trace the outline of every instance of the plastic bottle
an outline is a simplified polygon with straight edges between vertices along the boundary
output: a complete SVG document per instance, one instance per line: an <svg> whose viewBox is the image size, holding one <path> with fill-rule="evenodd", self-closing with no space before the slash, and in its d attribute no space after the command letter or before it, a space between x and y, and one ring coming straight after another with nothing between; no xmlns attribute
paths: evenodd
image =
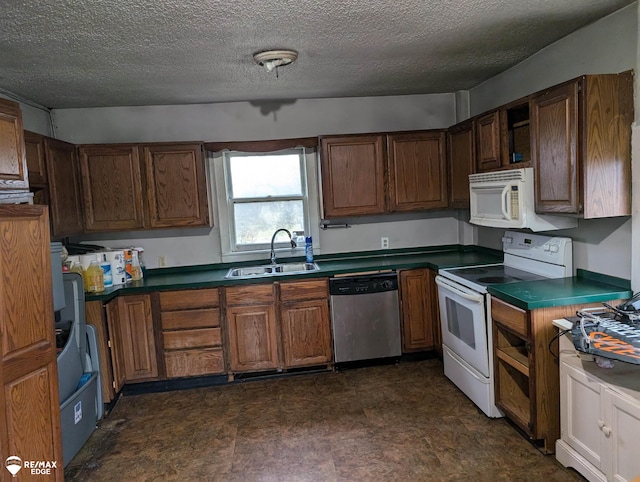
<svg viewBox="0 0 640 482"><path fill-rule="evenodd" d="M88 268L84 271L84 285L85 291L93 293L98 293L104 291L104 281L103 272L100 266L97 261L92 261Z"/></svg>
<svg viewBox="0 0 640 482"><path fill-rule="evenodd" d="M113 286L113 278L112 274L111 263L107 259L106 254L103 252L98 254L100 258L100 262L99 265L103 272L104 288Z"/></svg>
<svg viewBox="0 0 640 482"><path fill-rule="evenodd" d="M310 264L314 262L313 259L313 254L312 237L308 235L305 239L305 251L306 263Z"/></svg>

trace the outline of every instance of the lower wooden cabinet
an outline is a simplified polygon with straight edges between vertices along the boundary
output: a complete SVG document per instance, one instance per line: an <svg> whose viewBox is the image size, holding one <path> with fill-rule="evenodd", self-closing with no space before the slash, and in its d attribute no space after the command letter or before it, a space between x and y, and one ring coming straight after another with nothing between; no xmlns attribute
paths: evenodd
<svg viewBox="0 0 640 482"><path fill-rule="evenodd" d="M402 344L403 352L408 352L432 349L434 345L434 326L436 322L432 292L435 288L431 274L431 270L427 269L401 270L399 274L402 323Z"/></svg>
<svg viewBox="0 0 640 482"><path fill-rule="evenodd" d="M327 364L332 361L332 349L328 297L328 283L326 279L320 280L282 283L280 287L280 305L282 338L283 344L284 363L286 368Z"/></svg>
<svg viewBox="0 0 640 482"><path fill-rule="evenodd" d="M235 306L227 308L227 320L229 335L229 353L230 367L232 371L253 371L278 368L278 357L276 316L274 303L267 305Z"/></svg>
<svg viewBox="0 0 640 482"><path fill-rule="evenodd" d="M210 289L171 291L157 293L159 300L165 373L167 378L197 376L221 373L225 372L220 321L219 293L217 288Z"/></svg>
<svg viewBox="0 0 640 482"><path fill-rule="evenodd" d="M46 480L64 481L57 370L56 347L54 327L48 215L46 207L29 205L2 205L0 209L0 226L2 233L2 248L0 252L0 452L3 460L11 454L26 460L58 461L58 466ZM0 480L11 480L10 474L3 468ZM16 480L28 480L28 476L19 475Z"/></svg>
<svg viewBox="0 0 640 482"><path fill-rule="evenodd" d="M493 324L494 383L496 405L533 440L539 440L544 443L543 450L548 453L554 453L556 440L560 438L560 397L558 364L549 350L549 345L557 332L551 321L556 319L574 315L577 310L588 307L602 307L599 303L584 305L573 305L535 309L530 311L523 310L494 297L491 301L491 313ZM613 306L618 302L612 301Z"/></svg>
<svg viewBox="0 0 640 482"><path fill-rule="evenodd" d="M327 364L331 363L332 357L330 324L328 302L328 279L317 280L278 283L225 288L230 371L234 372L255 371Z"/></svg>
<svg viewBox="0 0 640 482"><path fill-rule="evenodd" d="M128 383L158 379L158 364L151 306L151 295L129 295L118 297L107 304L107 317L109 332L111 336L114 378L116 391L119 391L123 383Z"/></svg>
<svg viewBox="0 0 640 482"><path fill-rule="evenodd" d="M116 397L116 384L114 380L114 376L112 354L110 336L107 323L106 315L102 301L87 301L85 304L85 315L86 323L92 325L96 331L98 353L101 375L101 382L103 403L109 403ZM120 387L122 384L122 377L120 377Z"/></svg>

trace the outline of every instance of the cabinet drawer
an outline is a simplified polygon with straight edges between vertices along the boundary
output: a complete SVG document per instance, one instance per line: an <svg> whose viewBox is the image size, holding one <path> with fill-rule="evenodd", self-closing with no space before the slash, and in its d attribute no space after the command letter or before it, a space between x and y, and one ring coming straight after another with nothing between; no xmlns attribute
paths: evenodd
<svg viewBox="0 0 640 482"><path fill-rule="evenodd" d="M493 319L514 332L524 337L528 337L528 317L526 311L511 305L495 298L492 298L491 305L491 315Z"/></svg>
<svg viewBox="0 0 640 482"><path fill-rule="evenodd" d="M165 358L166 373L169 378L192 376L221 373L224 373L224 366L222 348L202 348L200 349L183 350L168 352L165 353Z"/></svg>
<svg viewBox="0 0 640 482"><path fill-rule="evenodd" d="M302 281L280 283L280 297L282 301L291 301L328 298L328 292L327 279L322 279L318 280Z"/></svg>
<svg viewBox="0 0 640 482"><path fill-rule="evenodd" d="M214 308L219 306L219 297L218 288L212 289L185 290L175 291L159 292L161 310L166 311L205 308Z"/></svg>
<svg viewBox="0 0 640 482"><path fill-rule="evenodd" d="M163 332L164 350L200 347L208 347L221 345L221 333L220 328L208 328L206 329L201 329Z"/></svg>
<svg viewBox="0 0 640 482"><path fill-rule="evenodd" d="M214 327L220 326L220 316L218 307L213 309L204 309L177 311L163 312L161 315L163 330Z"/></svg>
<svg viewBox="0 0 640 482"><path fill-rule="evenodd" d="M273 284L264 284L262 285L249 285L245 286L229 287L225 289L226 297L226 303L229 306L260 304L268 304L274 301Z"/></svg>

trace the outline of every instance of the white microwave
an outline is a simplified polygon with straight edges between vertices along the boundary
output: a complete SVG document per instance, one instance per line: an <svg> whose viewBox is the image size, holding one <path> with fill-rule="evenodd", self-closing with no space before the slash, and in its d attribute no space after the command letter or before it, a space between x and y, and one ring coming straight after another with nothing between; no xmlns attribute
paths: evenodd
<svg viewBox="0 0 640 482"><path fill-rule="evenodd" d="M533 231L547 231L561 229L573 228L577 226L577 219L571 217L552 215L540 215L535 213L534 196L534 181L533 168L523 168L492 172L473 174L469 175L470 201L470 222L477 225L510 229L527 228Z"/></svg>

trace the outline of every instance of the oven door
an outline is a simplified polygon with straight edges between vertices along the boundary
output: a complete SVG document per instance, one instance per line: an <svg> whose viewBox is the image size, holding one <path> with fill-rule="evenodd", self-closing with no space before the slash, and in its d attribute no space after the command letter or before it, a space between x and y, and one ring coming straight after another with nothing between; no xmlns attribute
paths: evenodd
<svg viewBox="0 0 640 482"><path fill-rule="evenodd" d="M442 328L442 340L445 345L485 377L489 378L489 361L485 303L484 295L445 278L437 276L438 293Z"/></svg>

